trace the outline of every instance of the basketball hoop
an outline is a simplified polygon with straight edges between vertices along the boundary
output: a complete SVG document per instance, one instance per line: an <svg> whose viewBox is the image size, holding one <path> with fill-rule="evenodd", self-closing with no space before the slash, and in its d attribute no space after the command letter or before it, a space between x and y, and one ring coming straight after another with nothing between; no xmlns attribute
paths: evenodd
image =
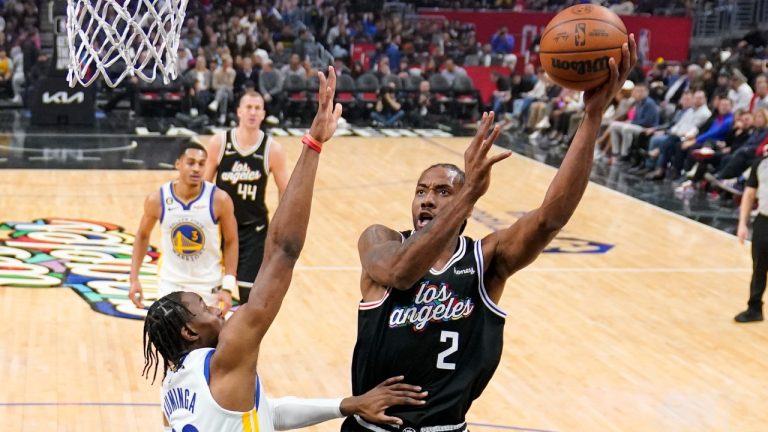
<svg viewBox="0 0 768 432"><path fill-rule="evenodd" d="M180 30L183 24L188 0L67 0L67 37L69 50L68 81L71 88L78 84L88 86L101 76L109 87L115 87L128 76L135 76L147 82L154 82L160 72L166 85L176 77L177 50L179 45Z"/></svg>

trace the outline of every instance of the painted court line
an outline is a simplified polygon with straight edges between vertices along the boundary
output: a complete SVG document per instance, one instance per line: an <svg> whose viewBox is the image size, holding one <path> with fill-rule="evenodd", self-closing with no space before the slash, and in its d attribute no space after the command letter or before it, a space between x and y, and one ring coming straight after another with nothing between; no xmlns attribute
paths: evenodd
<svg viewBox="0 0 768 432"><path fill-rule="evenodd" d="M5 407L50 407L71 406L94 407L127 407L150 408L158 409L162 406L157 403L132 403L110 402L16 402L12 403L0 403L0 408ZM467 422L468 426L506 430L510 430L526 432L557 432L552 430L529 428L506 425L500 425L488 423L479 423Z"/></svg>
<svg viewBox="0 0 768 432"><path fill-rule="evenodd" d="M654 267L593 267L589 268L579 267L534 267L521 270L521 272L544 273L748 273L753 270L750 268L725 267L705 268L676 268ZM361 266L297 266L294 270L301 271L361 271Z"/></svg>

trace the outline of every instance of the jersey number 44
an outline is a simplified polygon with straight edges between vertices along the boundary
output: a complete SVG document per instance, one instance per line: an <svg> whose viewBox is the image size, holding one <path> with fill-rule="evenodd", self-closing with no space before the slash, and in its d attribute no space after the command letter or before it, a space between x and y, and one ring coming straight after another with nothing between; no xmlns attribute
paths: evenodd
<svg viewBox="0 0 768 432"><path fill-rule="evenodd" d="M238 195L242 197L243 200L248 200L250 196L250 200L255 201L257 192L257 185L240 183L239 182L237 190Z"/></svg>

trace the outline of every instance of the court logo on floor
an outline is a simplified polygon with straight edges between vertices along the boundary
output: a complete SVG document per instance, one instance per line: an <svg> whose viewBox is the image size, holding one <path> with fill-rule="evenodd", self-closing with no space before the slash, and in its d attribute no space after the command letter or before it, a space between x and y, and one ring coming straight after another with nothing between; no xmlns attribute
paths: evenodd
<svg viewBox="0 0 768 432"><path fill-rule="evenodd" d="M564 235L561 231L541 253L585 254L602 254L606 253L614 247L614 245L586 239ZM515 221L523 216L526 212L508 212L504 217L499 217L478 208L474 208L472 215L472 219L483 224L491 230L496 231L507 228L512 225Z"/></svg>
<svg viewBox="0 0 768 432"><path fill-rule="evenodd" d="M47 218L26 222L0 222L0 286L39 289L71 288L95 311L107 315L125 318L143 319L147 311L135 308L128 298L130 266L134 237L118 225L95 221L59 218ZM157 287L156 283L158 251L151 245L139 274L146 301L152 301L156 297Z"/></svg>

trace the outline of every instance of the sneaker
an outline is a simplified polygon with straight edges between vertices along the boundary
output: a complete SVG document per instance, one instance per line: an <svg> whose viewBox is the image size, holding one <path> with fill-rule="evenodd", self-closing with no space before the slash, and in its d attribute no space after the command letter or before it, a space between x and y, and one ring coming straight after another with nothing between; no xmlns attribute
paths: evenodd
<svg viewBox="0 0 768 432"><path fill-rule="evenodd" d="M763 315L761 310L751 309L747 309L734 317L734 321L741 323L763 321Z"/></svg>
<svg viewBox="0 0 768 432"><path fill-rule="evenodd" d="M712 182L715 186L719 188L735 195L739 195L739 196L743 194L743 190L739 189L739 184L738 179L733 178L735 179L716 180Z"/></svg>
<svg viewBox="0 0 768 432"><path fill-rule="evenodd" d="M689 171L685 172L685 175L687 179L693 179L698 169L698 163L696 163Z"/></svg>
<svg viewBox="0 0 768 432"><path fill-rule="evenodd" d="M271 125L275 125L279 124L279 120L276 116L272 115L269 115L265 120L267 124Z"/></svg>
<svg viewBox="0 0 768 432"><path fill-rule="evenodd" d="M208 105L208 109L211 111L216 112L218 108L218 100L214 100Z"/></svg>

